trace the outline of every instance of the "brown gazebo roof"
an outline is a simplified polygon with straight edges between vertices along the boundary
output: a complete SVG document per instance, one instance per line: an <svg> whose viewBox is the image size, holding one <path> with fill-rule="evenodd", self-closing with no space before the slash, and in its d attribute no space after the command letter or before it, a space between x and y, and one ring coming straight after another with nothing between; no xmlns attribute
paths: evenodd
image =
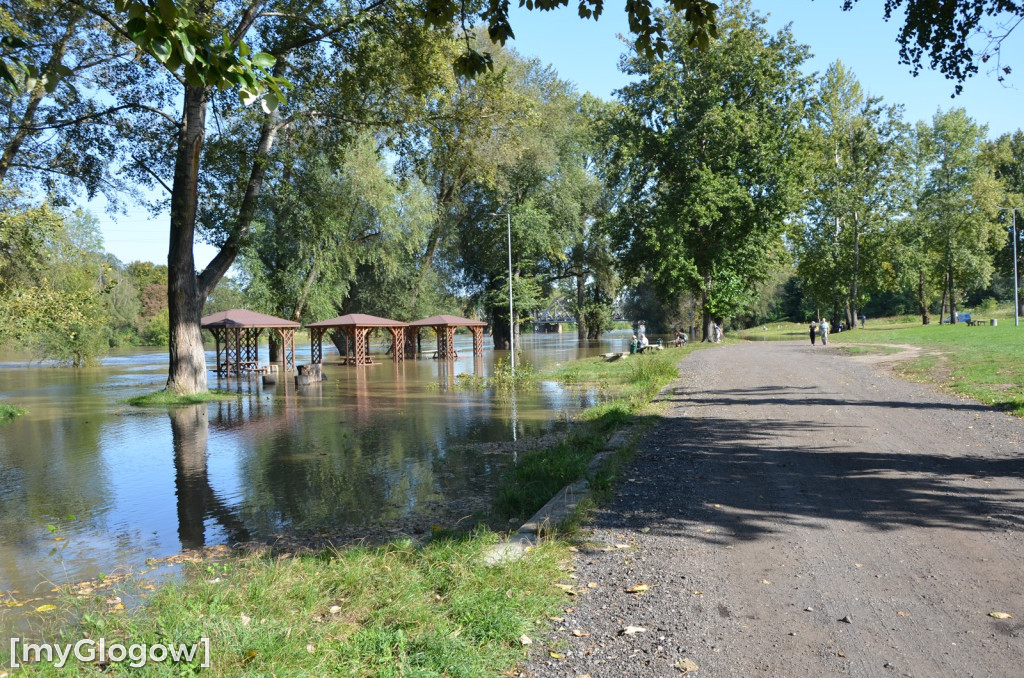
<svg viewBox="0 0 1024 678"><path fill-rule="evenodd" d="M328 328L348 326L353 327L405 327L409 325L406 322L388 319L366 314L353 313L326 320L308 324L305 327L312 328Z"/></svg>
<svg viewBox="0 0 1024 678"><path fill-rule="evenodd" d="M410 327L425 327L448 326L482 327L487 325L487 322L443 314L433 316L408 323Z"/></svg>
<svg viewBox="0 0 1024 678"><path fill-rule="evenodd" d="M265 314L243 309L232 309L201 317L201 328L205 329L216 328L300 328L300 323Z"/></svg>

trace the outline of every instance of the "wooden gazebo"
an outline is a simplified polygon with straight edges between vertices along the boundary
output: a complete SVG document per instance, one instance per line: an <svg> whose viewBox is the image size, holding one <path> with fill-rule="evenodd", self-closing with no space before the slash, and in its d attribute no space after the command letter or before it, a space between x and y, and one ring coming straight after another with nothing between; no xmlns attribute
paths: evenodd
<svg viewBox="0 0 1024 678"><path fill-rule="evenodd" d="M400 349L405 345L405 331L408 326L405 322L388 319L366 314L349 314L331 319L309 324L305 327L310 331L311 349L311 363L322 363L322 341L324 333L329 330L339 330L346 335L346 356L343 356L343 362L354 365L365 365L372 364L368 349L368 336L373 329L385 328L389 330L393 339L393 361L404 361L404 351Z"/></svg>
<svg viewBox="0 0 1024 678"><path fill-rule="evenodd" d="M295 345L294 334L300 323L244 309L232 309L203 317L201 321L201 328L208 330L213 334L216 344L216 374L229 376L258 368L258 339L265 328L276 331L281 339L283 370L293 369L295 365Z"/></svg>
<svg viewBox="0 0 1024 678"><path fill-rule="evenodd" d="M483 356L483 332L487 322L448 315L436 315L409 323L411 338L411 350L415 352L419 332L424 328L428 327L434 330L437 340L437 350L436 357L441 360L454 360L457 356L454 346L454 335L458 327L467 327L471 330L473 337L473 356Z"/></svg>

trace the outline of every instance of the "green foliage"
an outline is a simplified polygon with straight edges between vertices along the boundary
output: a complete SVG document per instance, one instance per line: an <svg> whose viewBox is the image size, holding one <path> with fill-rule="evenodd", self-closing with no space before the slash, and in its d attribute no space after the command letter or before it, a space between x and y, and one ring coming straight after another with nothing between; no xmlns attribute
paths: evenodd
<svg viewBox="0 0 1024 678"><path fill-rule="evenodd" d="M803 173L801 120L809 82L799 71L807 50L795 42L787 29L770 36L747 2L736 2L726 7L719 23L720 40L705 51L691 50L683 18L673 13L665 17L669 46L665 61L656 63L637 56L628 59L626 71L638 79L621 90L622 110L611 130L616 146L611 177L624 198L613 227L614 241L626 271L639 279L649 274L663 299L677 299L685 290L701 294L706 327L717 312L730 313L744 304L745 290L769 275L781 253L784 222L796 205Z"/></svg>
<svg viewBox="0 0 1024 678"><path fill-rule="evenodd" d="M1004 201L1003 189L982 155L985 129L970 119L961 108L935 114L930 131L922 140L922 146L931 164L919 203L924 245L932 256L932 279L941 280L954 315L959 294L964 288L988 285L993 272L993 254L1006 243L1006 232L997 220L998 212Z"/></svg>
<svg viewBox="0 0 1024 678"><path fill-rule="evenodd" d="M231 37L226 29L220 36L212 31L207 23L196 16L188 3L171 0L115 0L115 8L129 17L124 29L130 39L173 74L182 68L184 80L192 87L215 87L219 89L237 88L239 101L248 106L258 100L268 114L286 99L283 89L290 85L287 79L273 75L272 70L277 58L265 52L253 53L242 37Z"/></svg>
<svg viewBox="0 0 1024 678"><path fill-rule="evenodd" d="M8 421L27 413L27 410L18 407L7 403L0 402L0 421Z"/></svg>
<svg viewBox="0 0 1024 678"><path fill-rule="evenodd" d="M155 315L149 318L140 337L143 343L150 346L164 346L168 345L169 339L169 312L167 308L164 308Z"/></svg>
<svg viewBox="0 0 1024 678"><path fill-rule="evenodd" d="M35 207L22 202L14 193L7 193L0 214L0 231L3 235L0 262L4 274L0 279L0 335L34 351L39 357L78 367L91 363L106 351L109 344L105 331L106 315L105 297L115 282L109 276L111 266L103 259L96 221L89 215L78 213L64 217L55 213L46 205Z"/></svg>
<svg viewBox="0 0 1024 678"><path fill-rule="evenodd" d="M993 61L996 65L997 78L1001 81L1010 73L1011 67L1001 62L1001 45L1024 14L1024 5L1018 2L999 0L961 0L942 4L926 0L906 0L905 23L900 30L897 40L900 45L900 63L912 66L912 72L917 76L926 60L930 68L937 68L943 75L956 81L955 90L958 95L962 90L962 82L978 72L978 64ZM900 0L885 0L885 19L889 19L904 2ZM983 47L978 49L973 38L979 34L987 36ZM850 10L858 0L844 0L843 9ZM1004 21L1008 13L1012 20ZM991 19L994 25L985 25Z"/></svg>
<svg viewBox="0 0 1024 678"><path fill-rule="evenodd" d="M893 288L897 284L890 273L899 264L894 257L900 253L892 233L897 228L896 218L904 216L904 203L913 187L908 185L904 149L906 128L899 119L899 108L882 106L881 99L865 95L856 77L840 63L834 63L826 73L811 111L811 149L807 157L813 168L812 184L803 218L792 230L793 246L803 290L817 308L834 319L842 317L851 323L871 293Z"/></svg>

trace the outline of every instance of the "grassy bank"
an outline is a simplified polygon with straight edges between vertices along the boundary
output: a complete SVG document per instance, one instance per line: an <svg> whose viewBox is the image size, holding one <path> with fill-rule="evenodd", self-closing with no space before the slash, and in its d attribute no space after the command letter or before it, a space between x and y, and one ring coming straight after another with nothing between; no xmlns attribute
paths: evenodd
<svg viewBox="0 0 1024 678"><path fill-rule="evenodd" d="M839 345L905 344L920 347L922 351L919 357L898 364L895 369L909 378L938 384L954 392L1024 417L1024 327L1015 327L1011 318L997 326L970 327L964 324L922 326L919 320L909 323L868 325L865 329L833 335L832 340Z"/></svg>
<svg viewBox="0 0 1024 678"><path fill-rule="evenodd" d="M438 533L424 545L405 540L381 546L301 554L240 556L223 562L191 564L188 576L155 589L140 581L135 592L143 597L142 604L128 610L109 592L64 597L58 605L42 605L36 612L41 630L32 638L71 643L83 638L104 639L106 643L194 643L209 637L212 667L201 670L196 660L184 666L165 662L134 668L125 663L76 665L70 671L78 675L202 675L493 676L512 671L526 655L529 638L541 634L567 600L564 583L571 549L563 539L546 539L524 559L486 566L483 555L503 537L499 532L480 531L459 537ZM641 414L661 388L677 375L676 363L692 348L672 349L609 363L597 358L575 362L543 377L601 393L601 402L572 422L570 438L549 448L525 454L510 473L499 497L508 513L528 516L563 486L584 474L593 455L605 445L609 435ZM17 675L36 676L66 675L70 669L39 664L17 671ZM68 627L66 619L81 620Z"/></svg>
<svg viewBox="0 0 1024 678"><path fill-rule="evenodd" d="M594 456L605 447L609 436L620 428L633 421L663 387L678 376L677 362L694 347L663 350L609 362L597 357L575 361L545 374L542 378L555 380L569 386L599 392L600 402L578 415L567 438L554 446L524 454L497 492L496 510L500 518L528 518L566 485L585 475ZM591 478L591 486L602 486L611 480L610 469L603 469L601 478Z"/></svg>
<svg viewBox="0 0 1024 678"><path fill-rule="evenodd" d="M533 635L565 602L565 592L554 584L565 575L566 547L555 543L541 545L527 558L504 564L484 565L483 554L497 536L484 534L458 539L437 539L420 548L409 542L282 559L270 556L250 556L215 565L196 564L186 581L166 585L150 596L143 608L126 611L97 611L111 602L99 599L82 602L84 622L62 634L62 643L84 638L104 638L107 644L192 644L209 637L211 668L200 669L198 659L186 665L163 662L132 669L127 661L105 667L79 664L62 670L43 663L17 671L25 676L74 675L217 676L261 675L430 676L485 676L512 669L526 654L520 637Z"/></svg>
<svg viewBox="0 0 1024 678"><path fill-rule="evenodd" d="M126 399L128 405L143 407L163 407L181 405L189 405L217 401L227 400L240 397L238 393L214 389L201 393L189 395L180 395L172 391L164 389Z"/></svg>
<svg viewBox="0 0 1024 678"><path fill-rule="evenodd" d="M864 329L830 334L830 343L841 346L852 352L894 353L897 349L887 345L909 345L921 348L919 357L897 363L895 370L909 379L936 384L953 392L1024 417L1024 327L1014 327L1011 309L972 313L975 318L997 319L999 324L971 327L961 323L954 325L933 324L924 326L918 317L908 316L868 320ZM792 340L809 341L806 323L774 323L767 326L748 329L738 333L745 340Z"/></svg>

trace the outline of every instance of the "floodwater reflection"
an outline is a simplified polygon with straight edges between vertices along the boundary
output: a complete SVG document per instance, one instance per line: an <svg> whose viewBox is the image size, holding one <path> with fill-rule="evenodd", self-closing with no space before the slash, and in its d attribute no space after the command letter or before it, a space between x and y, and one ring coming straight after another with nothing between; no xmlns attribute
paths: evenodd
<svg viewBox="0 0 1024 678"><path fill-rule="evenodd" d="M337 365L325 354L325 382L298 388L283 374L273 386L256 379L211 380L210 385L234 391L237 397L204 405L150 410L124 406L125 398L161 388L166 380L167 354L131 350L107 359L101 367L79 370L57 369L9 359L0 363L0 400L27 408L29 414L0 427L0 593L23 598L62 584L144 567L145 558L170 555L184 549L249 540L272 541L285 531L361 530L398 520L413 521L440 505L468 516L483 504L512 458L507 442L551 432L576 411L594 402L595 395L562 389L554 383L509 396L451 387L462 371L485 377L503 353L445 363L427 359L354 368ZM571 336L526 337L523 353L538 367L608 350L620 350L629 335L581 349Z"/></svg>

